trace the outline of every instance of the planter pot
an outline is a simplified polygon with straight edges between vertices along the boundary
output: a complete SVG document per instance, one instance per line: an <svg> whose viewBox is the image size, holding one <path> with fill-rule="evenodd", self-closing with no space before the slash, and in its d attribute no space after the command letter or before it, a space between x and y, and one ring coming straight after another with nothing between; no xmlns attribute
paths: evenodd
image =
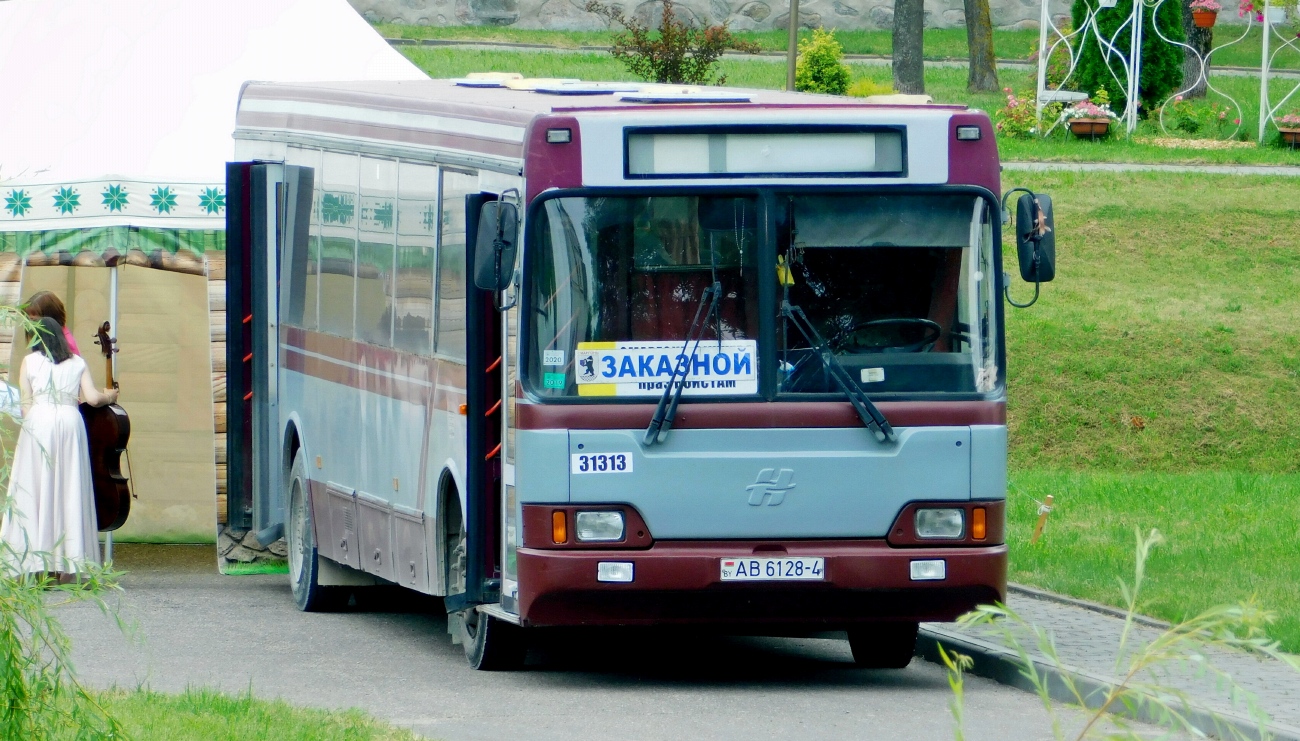
<svg viewBox="0 0 1300 741"><path fill-rule="evenodd" d="M1094 139L1108 135L1111 121L1106 118L1078 118L1070 120L1070 130L1076 137Z"/></svg>
<svg viewBox="0 0 1300 741"><path fill-rule="evenodd" d="M1266 22L1272 25L1284 24L1286 20L1286 8L1269 7L1267 13Z"/></svg>
<svg viewBox="0 0 1300 741"><path fill-rule="evenodd" d="M1217 11L1195 10L1192 13L1195 26L1201 28L1210 28L1214 26L1217 19Z"/></svg>
<svg viewBox="0 0 1300 741"><path fill-rule="evenodd" d="M1279 131L1281 135L1282 142L1287 146L1294 148L1300 148L1300 127L1293 128L1291 127L1284 128L1279 126Z"/></svg>

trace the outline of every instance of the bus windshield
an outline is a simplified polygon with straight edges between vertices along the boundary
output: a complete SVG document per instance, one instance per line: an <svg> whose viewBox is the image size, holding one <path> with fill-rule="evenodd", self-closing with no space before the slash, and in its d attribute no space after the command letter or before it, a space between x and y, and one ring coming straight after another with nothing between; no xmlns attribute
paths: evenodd
<svg viewBox="0 0 1300 741"><path fill-rule="evenodd" d="M644 402L660 395L680 362L686 373L685 396L750 396L758 394L761 368L776 382L768 391L789 399L840 394L813 348L815 341L782 316L784 303L803 312L837 360L870 396L992 392L998 383L992 226L986 201L971 194L788 193L772 191L756 194L559 197L546 200L534 212L528 256L528 345L526 374L530 391L541 397L638 397ZM698 312L704 325L696 347L682 346ZM764 345L758 328L767 314L776 331ZM705 292L715 282L722 289L711 314Z"/></svg>

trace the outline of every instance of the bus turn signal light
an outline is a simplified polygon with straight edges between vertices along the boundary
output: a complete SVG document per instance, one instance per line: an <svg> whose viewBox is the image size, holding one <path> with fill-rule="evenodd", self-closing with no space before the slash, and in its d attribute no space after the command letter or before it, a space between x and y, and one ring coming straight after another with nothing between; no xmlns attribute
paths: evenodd
<svg viewBox="0 0 1300 741"><path fill-rule="evenodd" d="M987 531L986 522L986 509L982 507L975 507L972 512L971 535L974 540L982 540L986 538Z"/></svg>
<svg viewBox="0 0 1300 741"><path fill-rule="evenodd" d="M563 511L558 510L552 512L552 539L555 544L562 544L568 542L566 513Z"/></svg>

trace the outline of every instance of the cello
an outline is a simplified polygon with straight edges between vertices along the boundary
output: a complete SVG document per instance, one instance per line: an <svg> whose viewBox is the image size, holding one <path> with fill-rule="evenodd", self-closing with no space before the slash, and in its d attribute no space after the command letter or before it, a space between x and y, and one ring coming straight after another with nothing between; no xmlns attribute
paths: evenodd
<svg viewBox="0 0 1300 741"><path fill-rule="evenodd" d="M125 450L130 434L130 420L125 410L116 403L101 407L96 407L83 403L79 407L86 427L90 460L91 476L98 530L102 532L120 528L129 516L132 497L127 477L121 472L121 455ZM116 340L109 336L110 323L106 320L98 330L96 342L105 358L106 368L105 376L107 387L118 388L113 373L113 356Z"/></svg>

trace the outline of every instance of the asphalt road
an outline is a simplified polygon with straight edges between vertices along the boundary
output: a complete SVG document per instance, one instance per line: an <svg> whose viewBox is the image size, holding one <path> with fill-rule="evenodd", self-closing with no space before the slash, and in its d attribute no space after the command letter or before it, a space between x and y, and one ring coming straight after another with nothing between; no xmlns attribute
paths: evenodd
<svg viewBox="0 0 1300 741"><path fill-rule="evenodd" d="M451 646L439 600L392 601L333 614L300 614L291 602L286 576L219 576L211 547L119 547L117 566L128 571L119 613L134 626L128 638L92 606L65 607L61 617L74 638L76 667L83 680L94 686L149 687L166 692L201 686L282 698L296 704L329 708L356 707L427 736L448 741L583 739L654 741L801 739L952 739L951 693L942 668L919 660L900 672L855 669L846 642L832 639L722 638L623 632L552 635L530 654L528 669L510 674L469 670L459 646ZM967 739L1050 739L1050 723L1037 697L974 677L966 685Z"/></svg>

